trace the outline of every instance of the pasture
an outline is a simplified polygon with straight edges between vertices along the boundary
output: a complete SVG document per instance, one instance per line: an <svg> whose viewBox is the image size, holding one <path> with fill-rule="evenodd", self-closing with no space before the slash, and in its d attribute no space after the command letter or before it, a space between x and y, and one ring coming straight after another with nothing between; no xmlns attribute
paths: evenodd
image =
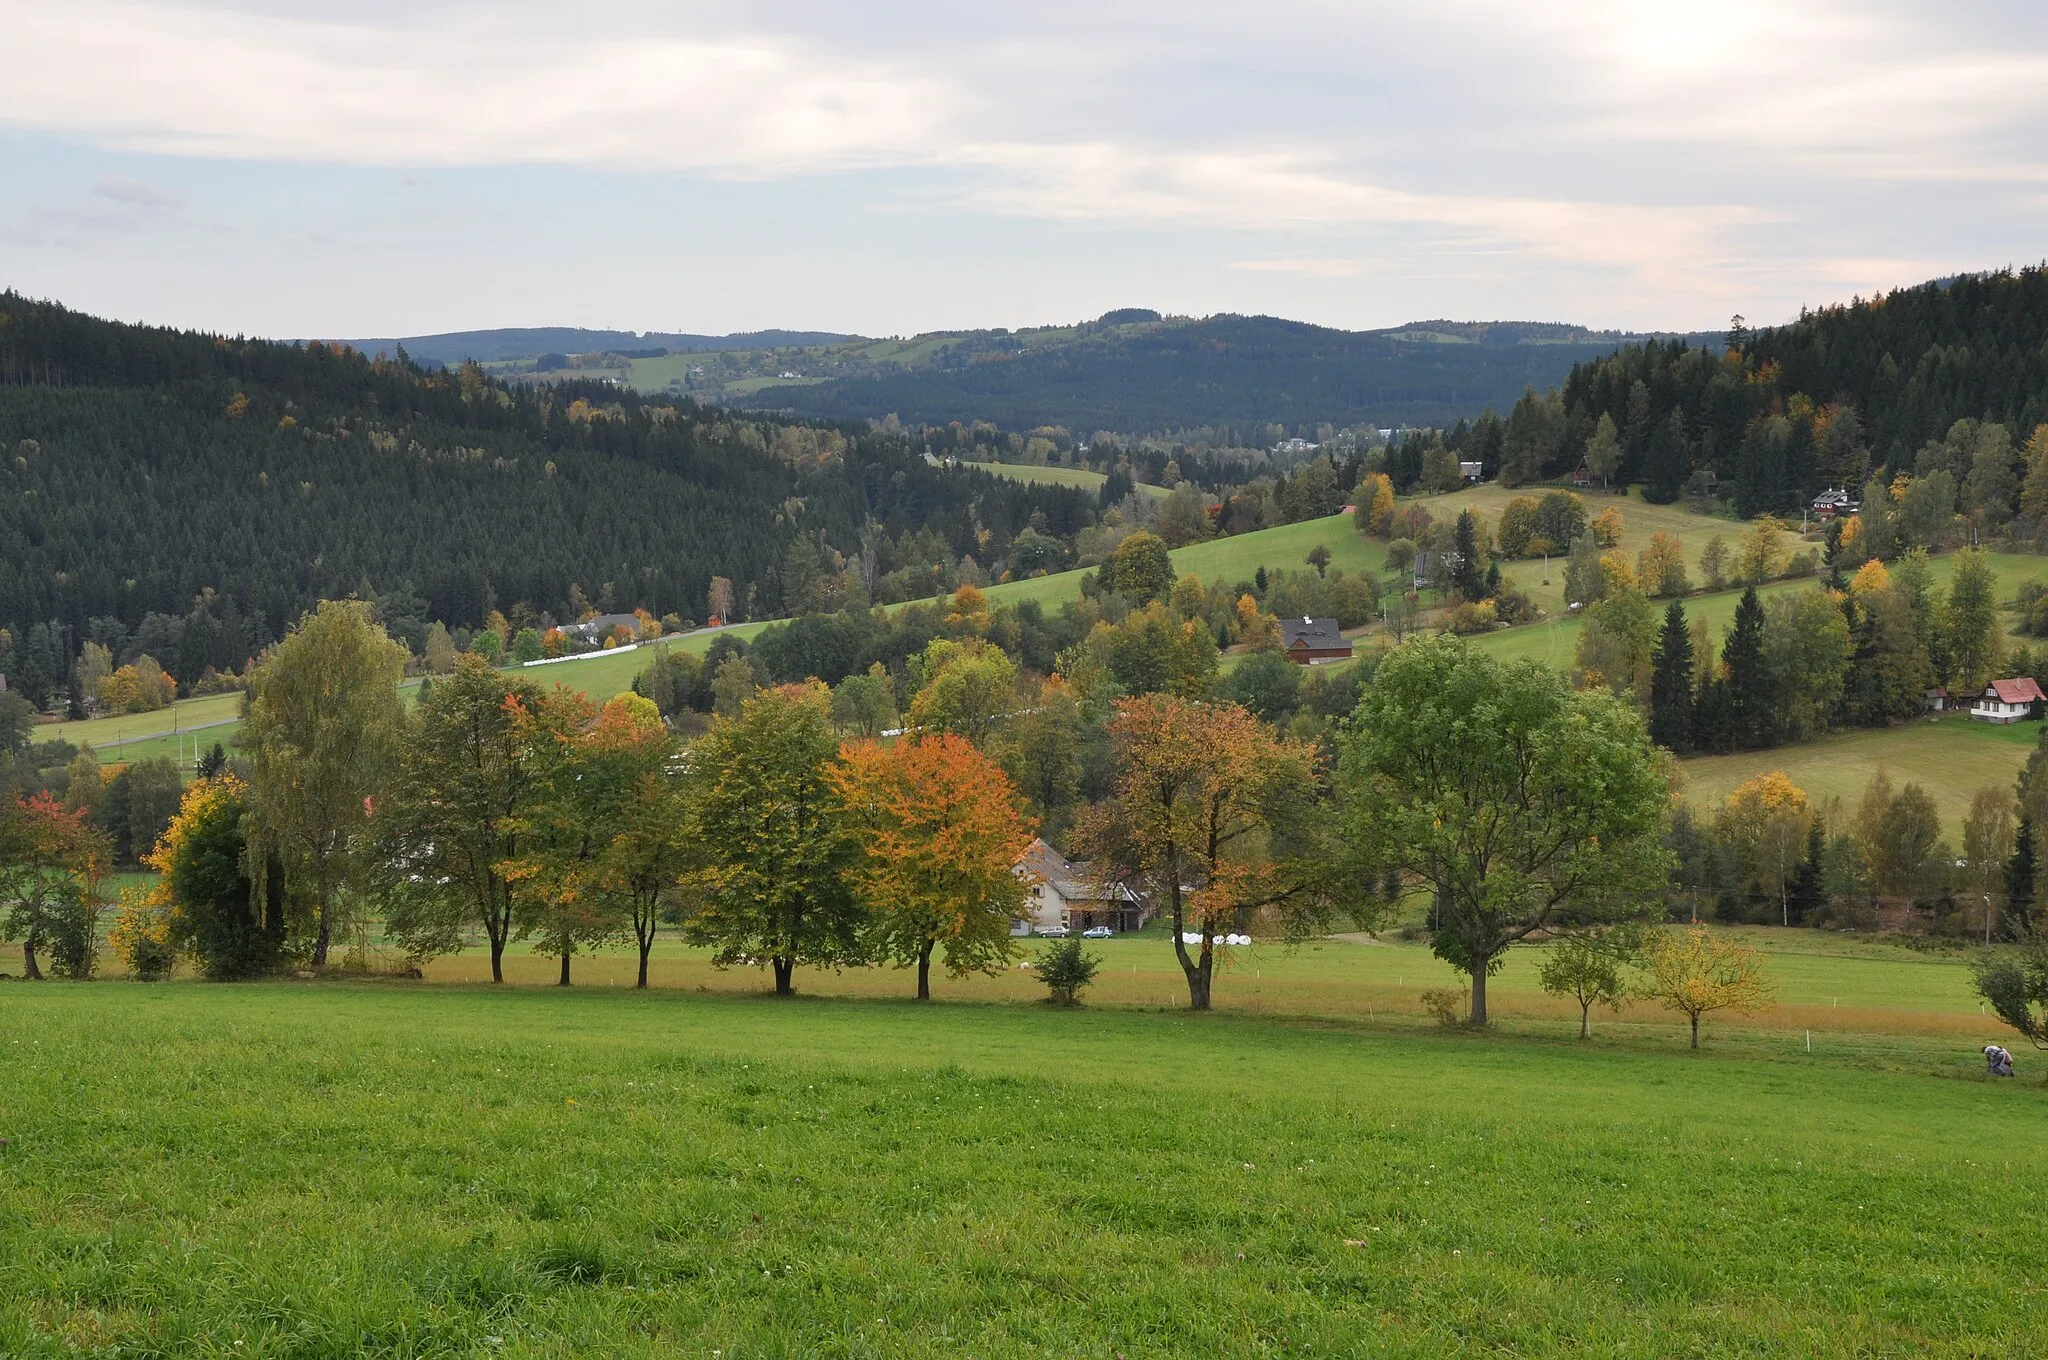
<svg viewBox="0 0 2048 1360"><path fill-rule="evenodd" d="M973 463L967 465L997 476L1024 483L1058 485L1098 492L1107 481L1107 475L1087 469L1062 466L1045 466L999 463ZM1138 482L1135 489L1139 495L1154 499L1164 499L1172 493L1167 488Z"/></svg>
<svg viewBox="0 0 2048 1360"><path fill-rule="evenodd" d="M2048 1340L2037 1240L2048 1154L2037 1134L2048 1100L2024 1053L2021 1082L1989 1084L1972 1049L1997 1033L1956 995L1959 964L1814 934L1812 954L1780 966L1801 1007L1887 1030L1814 1035L1783 1024L1717 1025L1698 1056L1661 1017L1605 1026L1585 1045L1510 985L1498 995L1508 1020L1483 1036L1340 1006L1309 1020L1230 1010L1204 1017L1110 1004L1060 1012L955 985L956 1002L928 1006L852 994L853 979L902 984L901 974L801 975L795 1001L763 999L757 975L731 972L638 994L612 986L488 988L410 983L0 987L0 1353L284 1355L1495 1355L2027 1355ZM1265 970L1335 986L1352 968L1395 978L1422 950L1334 941L1313 952L1263 951L1218 989L1225 1006ZM1104 996L1131 949L1170 973L1168 945L1157 937L1110 942Z"/></svg>
<svg viewBox="0 0 2048 1360"><path fill-rule="evenodd" d="M1952 847L1961 849L1962 822L1976 792L1987 785L2010 789L2037 743L2043 724L2028 721L2004 726L1972 721L1960 713L1919 719L1890 729L1845 731L1817 741L1765 751L1689 758L1678 763L1688 800L1704 814L1742 783L1765 771L1781 770L1819 806L1838 797L1844 816L1853 816L1866 785L1879 769L1887 771L1895 789L1916 781L1933 797Z"/></svg>

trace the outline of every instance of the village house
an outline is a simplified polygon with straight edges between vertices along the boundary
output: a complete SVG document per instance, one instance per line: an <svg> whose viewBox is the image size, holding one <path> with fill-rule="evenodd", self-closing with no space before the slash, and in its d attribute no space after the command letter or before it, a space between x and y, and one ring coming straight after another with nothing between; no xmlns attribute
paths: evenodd
<svg viewBox="0 0 2048 1360"><path fill-rule="evenodd" d="M595 646L616 635L620 629L624 629L624 640L631 641L636 637L640 626L640 620L635 614L598 614L579 623L565 625L560 629L565 635Z"/></svg>
<svg viewBox="0 0 2048 1360"><path fill-rule="evenodd" d="M1480 483L1483 479L1483 463L1475 460L1462 460L1458 463L1461 480L1468 485Z"/></svg>
<svg viewBox="0 0 2048 1360"><path fill-rule="evenodd" d="M2044 700L2044 693L2032 677L1993 680L1970 706L1970 719L2003 724L2008 724L2026 719L2033 713L2035 704Z"/></svg>
<svg viewBox="0 0 2048 1360"><path fill-rule="evenodd" d="M1316 665L1351 659L1353 655L1352 642L1343 636L1335 619L1304 618L1280 620L1283 650L1290 661L1305 665Z"/></svg>
<svg viewBox="0 0 2048 1360"><path fill-rule="evenodd" d="M1017 874L1034 880L1025 908L1025 915L1012 923L1013 936L1058 928L1078 932L1105 926L1119 933L1142 929L1150 913L1142 900L1128 888L1119 886L1105 894L1090 879L1087 865L1070 861L1041 839L1034 839L1016 868Z"/></svg>
<svg viewBox="0 0 2048 1360"><path fill-rule="evenodd" d="M1861 508L1846 489L1828 489L1816 496L1811 505L1813 513L1822 520L1832 519L1838 514L1854 514Z"/></svg>

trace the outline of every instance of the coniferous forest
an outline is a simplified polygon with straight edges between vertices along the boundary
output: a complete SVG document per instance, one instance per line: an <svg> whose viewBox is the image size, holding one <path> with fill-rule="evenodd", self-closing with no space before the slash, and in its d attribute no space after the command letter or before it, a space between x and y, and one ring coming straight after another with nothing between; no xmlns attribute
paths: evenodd
<svg viewBox="0 0 2048 1360"><path fill-rule="evenodd" d="M234 671L321 597L373 597L391 624L479 626L489 614L572 617L584 606L701 621L714 576L731 582L735 610L756 618L783 613L781 575L791 544L807 539L822 553L893 552L898 539L956 559L1039 523L1047 533L1071 535L1092 518L1097 497L1071 488L1017 484L959 468L933 467L903 438L867 428L700 408L688 400L650 399L604 384L509 388L474 369L440 370L317 343L300 346L108 322L9 293L0 296L0 625L15 642L7 673L30 694L59 684L82 641L142 641L182 684L209 668Z"/></svg>

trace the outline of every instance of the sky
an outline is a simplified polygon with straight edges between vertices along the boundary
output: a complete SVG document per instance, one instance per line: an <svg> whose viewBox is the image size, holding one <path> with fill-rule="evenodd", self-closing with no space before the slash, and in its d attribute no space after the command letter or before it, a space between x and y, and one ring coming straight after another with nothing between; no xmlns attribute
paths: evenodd
<svg viewBox="0 0 2048 1360"><path fill-rule="evenodd" d="M270 336L388 336L525 324L701 332L781 327L883 334L1072 321L1128 305L1186 314L1253 311L1360 329L1429 318L1551 320L1636 329L1719 329L1734 312L1757 322L1954 272L2037 263L2048 255L2048 5L1999 2L1508 0L1171 0L896 0L892 3L495 0L0 0L0 39L13 58L0 90L0 285L111 317Z"/></svg>

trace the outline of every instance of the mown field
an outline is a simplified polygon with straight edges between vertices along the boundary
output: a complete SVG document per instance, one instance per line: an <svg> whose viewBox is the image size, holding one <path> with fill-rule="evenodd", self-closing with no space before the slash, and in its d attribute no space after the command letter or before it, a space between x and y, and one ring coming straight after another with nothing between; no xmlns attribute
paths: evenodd
<svg viewBox="0 0 2048 1360"><path fill-rule="evenodd" d="M973 466L994 475L1025 483L1059 485L1099 492L1107 480L1107 475L1083 468L992 463L974 463ZM1171 494L1171 489L1138 482L1135 487L1138 494L1154 499L1163 499Z"/></svg>
<svg viewBox="0 0 2048 1360"><path fill-rule="evenodd" d="M902 984L896 974L801 975L795 1001L761 998L757 975L725 973L652 991L417 983L0 987L0 1354L636 1356L1411 1355L2032 1355L2048 1340L2038 1243L2048 1152L2038 1134L2048 1097L2026 1054L2020 1083L1985 1082L1973 1048L1995 1032L1956 992L1959 964L1812 934L1810 955L1780 954L1779 972L1804 1011L1856 1020L1806 1046L1799 1019L1716 1027L1699 1055L1662 1019L1610 1024L1585 1045L1517 985L1502 986L1503 1024L1479 1036L1354 1007L1304 1020L1228 1010L1208 1017L1108 1003L1066 1013L985 994L929 1006L851 994L853 980ZM1353 968L1399 975L1420 949L1334 942L1296 954L1264 949L1221 989L1225 1005L1270 971L1334 987ZM1130 949L1170 971L1164 940L1113 941L1105 998Z"/></svg>

